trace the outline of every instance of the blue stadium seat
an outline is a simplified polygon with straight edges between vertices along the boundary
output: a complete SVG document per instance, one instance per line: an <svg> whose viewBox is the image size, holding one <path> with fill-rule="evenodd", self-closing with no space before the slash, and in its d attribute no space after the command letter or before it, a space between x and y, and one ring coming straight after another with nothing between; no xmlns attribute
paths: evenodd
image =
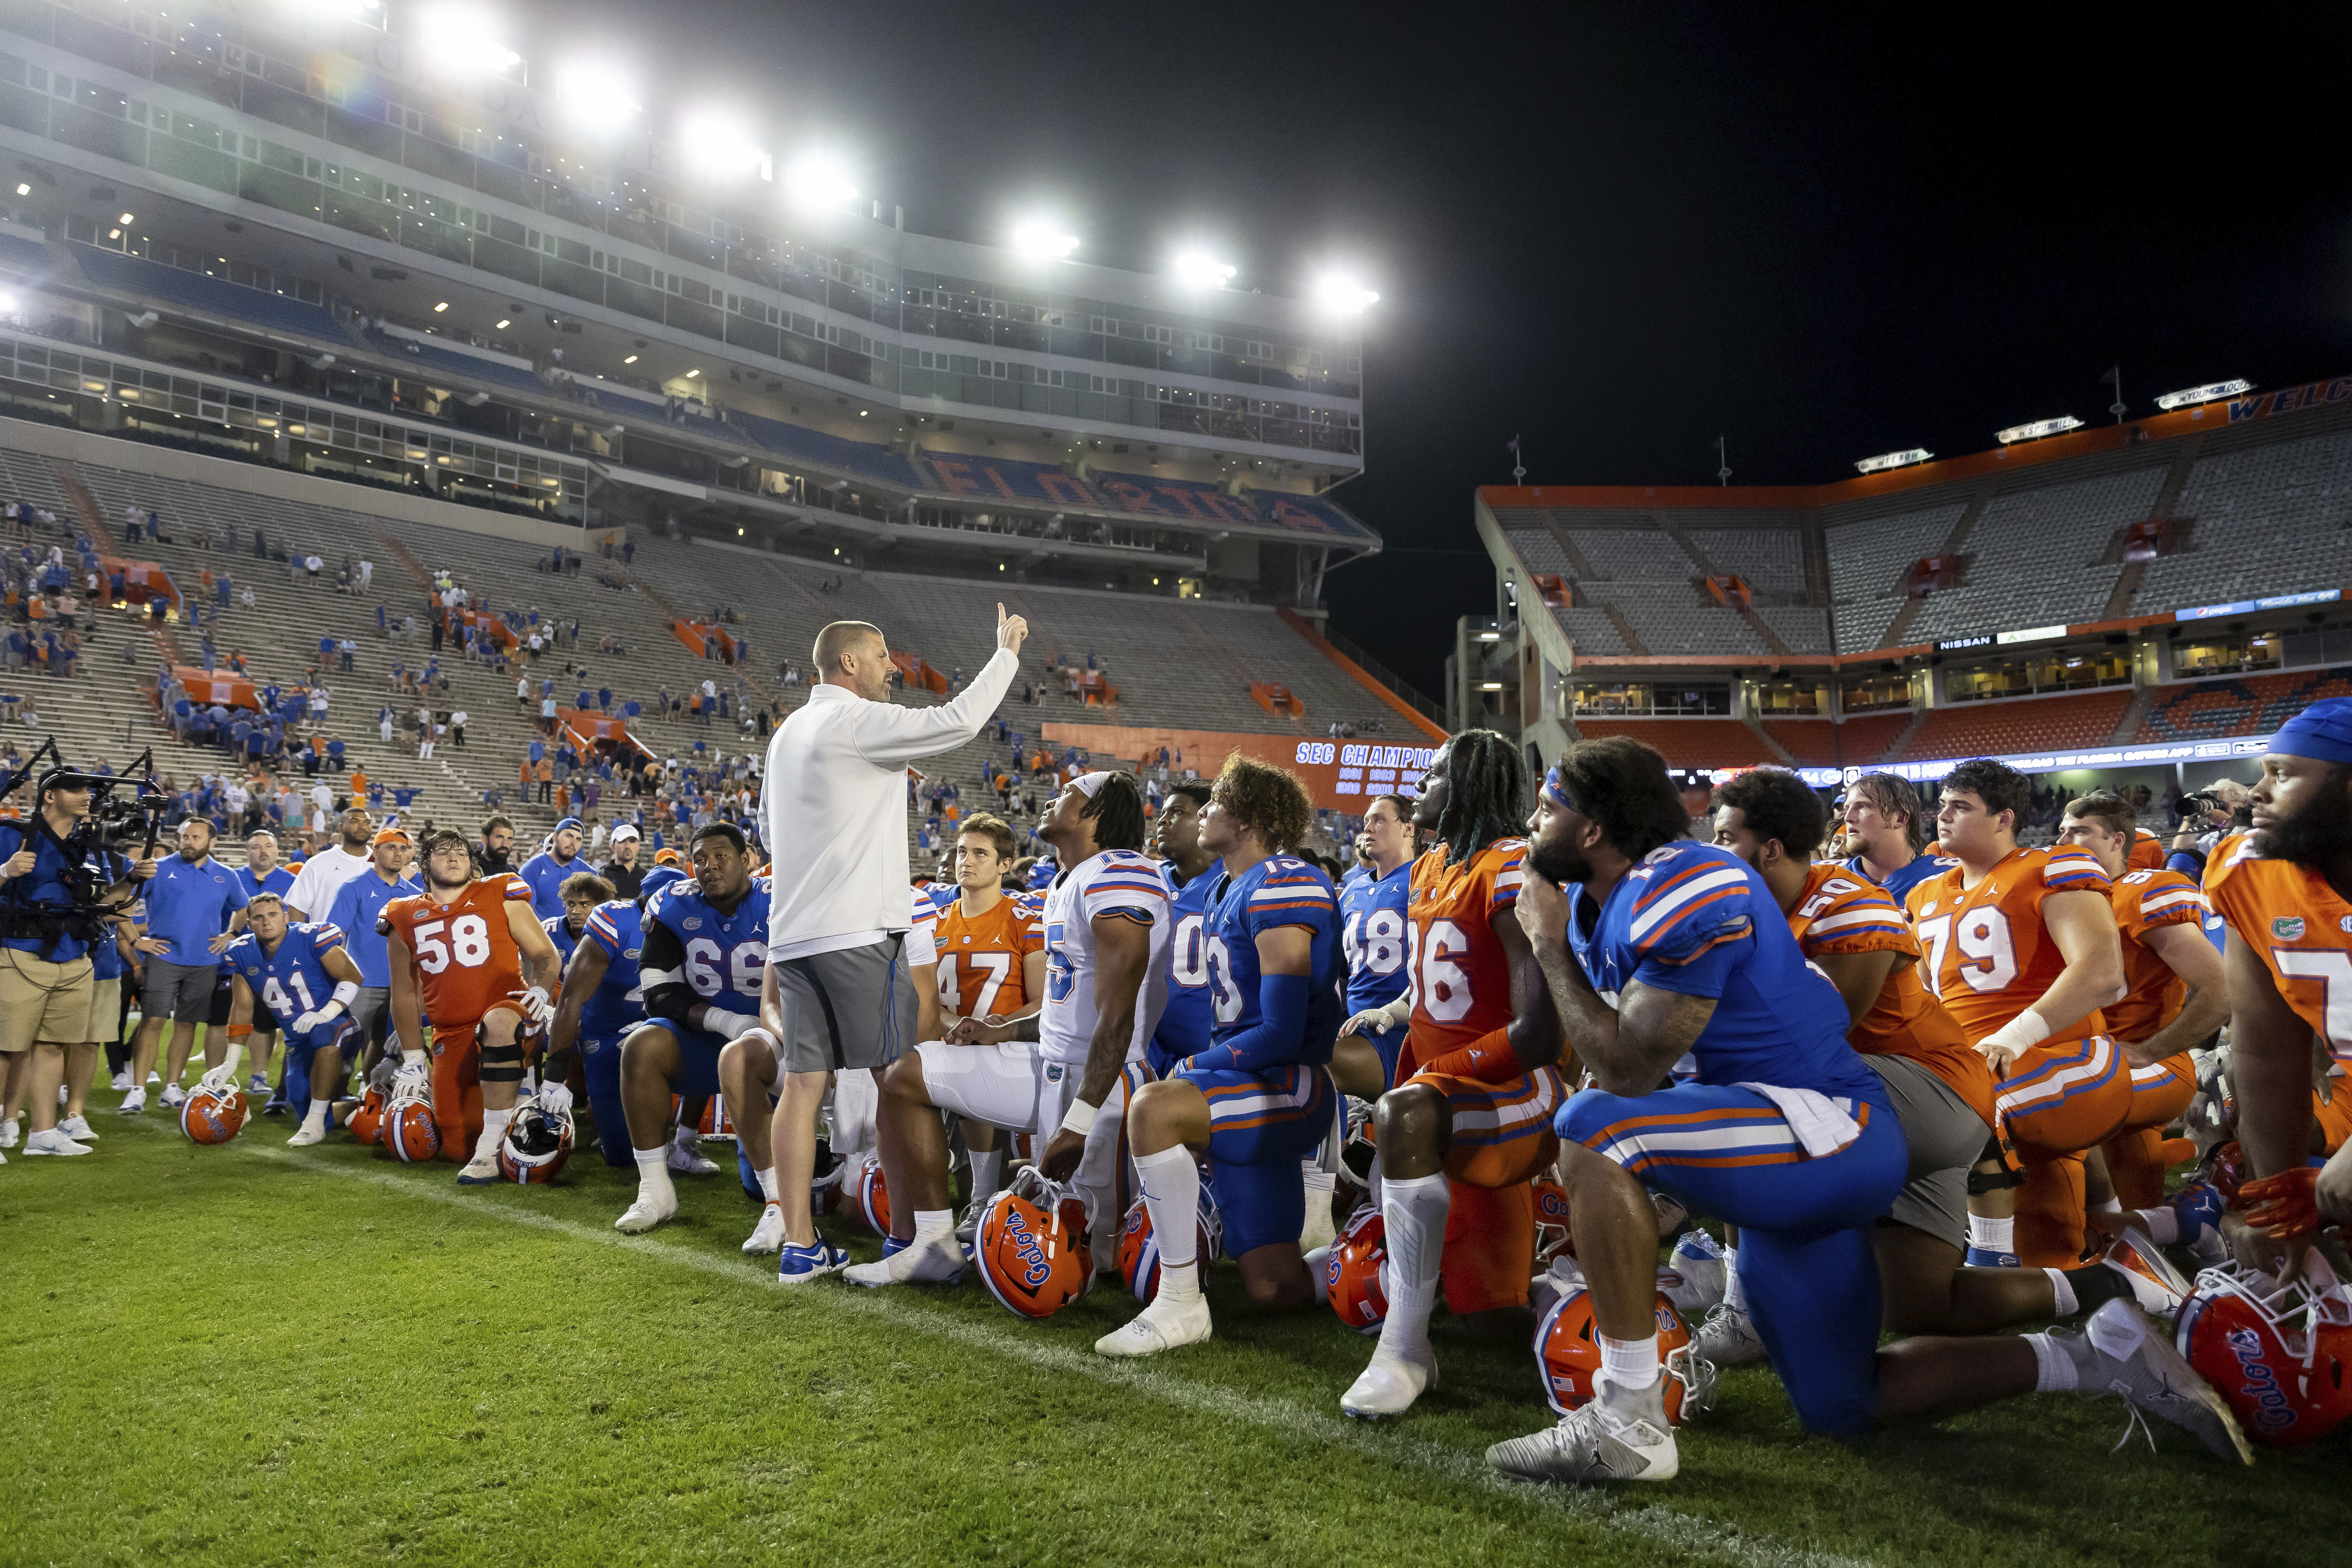
<svg viewBox="0 0 2352 1568"><path fill-rule="evenodd" d="M923 488L911 464L904 456L881 446L857 442L739 410L729 410L726 421L779 456L855 474L865 474L881 481L911 489Z"/></svg>
<svg viewBox="0 0 2352 1568"><path fill-rule="evenodd" d="M322 307L118 252L78 244L73 250L86 275L98 285L129 293L151 303L181 307L309 338L348 341L333 316Z"/></svg>
<svg viewBox="0 0 2352 1568"><path fill-rule="evenodd" d="M938 482L936 488L951 494L968 495L985 500L1024 500L1053 506L1100 508L1106 503L1087 485L1053 466L1009 458L946 452L926 452L923 460Z"/></svg>
<svg viewBox="0 0 2352 1568"><path fill-rule="evenodd" d="M1353 542L1373 539L1372 532L1337 506L1321 499L1286 492L1250 490L1244 493L1257 508L1265 521L1298 532L1327 535Z"/></svg>

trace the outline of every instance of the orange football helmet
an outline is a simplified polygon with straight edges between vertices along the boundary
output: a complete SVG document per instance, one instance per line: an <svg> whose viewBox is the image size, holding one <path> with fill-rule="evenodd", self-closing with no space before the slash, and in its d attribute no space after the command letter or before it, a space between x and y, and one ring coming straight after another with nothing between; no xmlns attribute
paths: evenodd
<svg viewBox="0 0 2352 1568"><path fill-rule="evenodd" d="M1033 1165L1018 1171L1011 1185L989 1200L976 1229L974 1255L983 1282L999 1303L1020 1317L1042 1320L1085 1295L1091 1287L1095 1266L1087 1242L1085 1204L1066 1186L1048 1182Z"/></svg>
<svg viewBox="0 0 2352 1568"><path fill-rule="evenodd" d="M352 1111L348 1123L350 1130L362 1144L372 1145L379 1142L384 1114L384 1100L383 1092L371 1086L365 1092L359 1106Z"/></svg>
<svg viewBox="0 0 2352 1568"><path fill-rule="evenodd" d="M1568 1288L1543 1314L1535 1335L1535 1351L1546 1400L1555 1414L1564 1415L1591 1400L1603 1364L1589 1290L1580 1282ZM1716 1366L1696 1355L1689 1331L1674 1304L1662 1294L1656 1298L1655 1319L1664 1365L1665 1413L1670 1423L1679 1426L1711 1406L1715 1395Z"/></svg>
<svg viewBox="0 0 2352 1568"><path fill-rule="evenodd" d="M2231 1407L2248 1435L2272 1446L2297 1446L2325 1438L2352 1413L2352 1295L2316 1252L2308 1255L2306 1277L2281 1285L2270 1277L2231 1262L2200 1271L2177 1318L2176 1348Z"/></svg>
<svg viewBox="0 0 2352 1568"><path fill-rule="evenodd" d="M1569 1196L1563 1185L1551 1175L1536 1176L1531 1183L1535 1202L1536 1245L1533 1261L1538 1271L1555 1256L1564 1252L1573 1255Z"/></svg>
<svg viewBox="0 0 2352 1568"><path fill-rule="evenodd" d="M379 1140L403 1163L414 1164L428 1163L440 1154L442 1139L429 1103L421 1098L394 1100L384 1111Z"/></svg>
<svg viewBox="0 0 2352 1568"><path fill-rule="evenodd" d="M877 1154L866 1154L854 1169L854 1185L848 1188L854 1210L875 1235L887 1237L890 1235L891 1214L884 1171Z"/></svg>
<svg viewBox="0 0 2352 1568"><path fill-rule="evenodd" d="M1324 1264L1328 1302L1342 1322L1362 1333L1376 1333L1383 1323L1388 1308L1385 1290L1385 1224L1380 1208L1368 1205L1354 1216L1328 1252Z"/></svg>
<svg viewBox="0 0 2352 1568"><path fill-rule="evenodd" d="M180 1108L180 1121L183 1133L198 1144L224 1144L236 1138L247 1118L247 1102L244 1092L232 1088L222 1089L201 1084L184 1099Z"/></svg>
<svg viewBox="0 0 2352 1568"><path fill-rule="evenodd" d="M1155 1299L1160 1273L1160 1256L1145 1201L1139 1197L1130 1207L1124 1220L1117 1255L1121 1279L1138 1301L1147 1305ZM1195 1262L1203 1268L1221 1258L1222 1221L1209 1184L1203 1180L1200 1191Z"/></svg>
<svg viewBox="0 0 2352 1568"><path fill-rule="evenodd" d="M736 1135L735 1128L728 1114L723 1095L714 1093L709 1099L697 1125L698 1135L702 1138L733 1140Z"/></svg>
<svg viewBox="0 0 2352 1568"><path fill-rule="evenodd" d="M576 1141L572 1118L568 1113L552 1114L535 1104L527 1104L516 1112L498 1147L497 1163L502 1178L518 1184L539 1184L551 1183L566 1163Z"/></svg>

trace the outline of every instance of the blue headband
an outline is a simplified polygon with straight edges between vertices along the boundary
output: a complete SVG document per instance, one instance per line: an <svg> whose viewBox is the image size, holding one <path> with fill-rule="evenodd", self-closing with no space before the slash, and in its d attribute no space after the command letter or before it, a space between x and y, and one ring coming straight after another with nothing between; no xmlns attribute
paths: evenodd
<svg viewBox="0 0 2352 1568"><path fill-rule="evenodd" d="M2339 764L2352 765L2352 698L2332 698L2314 703L2285 721L2267 749L2273 752L2301 756Z"/></svg>
<svg viewBox="0 0 2352 1568"><path fill-rule="evenodd" d="M1555 805L1566 810L1580 812L1580 808L1570 792L1563 778L1560 764L1555 763L1549 772L1543 784L1543 793Z"/></svg>

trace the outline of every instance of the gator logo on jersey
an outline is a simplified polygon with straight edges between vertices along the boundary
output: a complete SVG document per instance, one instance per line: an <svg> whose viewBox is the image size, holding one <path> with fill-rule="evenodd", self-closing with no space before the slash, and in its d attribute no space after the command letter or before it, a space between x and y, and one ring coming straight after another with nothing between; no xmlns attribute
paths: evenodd
<svg viewBox="0 0 2352 1568"><path fill-rule="evenodd" d="M689 931L698 930L702 922L700 917L689 916L683 920L681 923L684 929Z"/></svg>
<svg viewBox="0 0 2352 1568"><path fill-rule="evenodd" d="M1936 900L1928 900L1922 906L1920 913L1924 916L1932 915L1937 907Z"/></svg>
<svg viewBox="0 0 2352 1568"><path fill-rule="evenodd" d="M2274 919L2272 923L2272 930L2274 937L2284 942L2298 942L2305 935L2306 924L2305 919L2299 916L2282 916Z"/></svg>

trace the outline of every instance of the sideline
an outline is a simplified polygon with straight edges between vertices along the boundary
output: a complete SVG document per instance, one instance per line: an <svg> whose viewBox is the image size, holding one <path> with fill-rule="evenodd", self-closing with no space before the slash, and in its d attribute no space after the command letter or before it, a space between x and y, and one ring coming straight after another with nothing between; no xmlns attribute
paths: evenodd
<svg viewBox="0 0 2352 1568"><path fill-rule="evenodd" d="M1370 1459L1406 1463L1459 1487L1475 1488L1663 1546L1737 1564L1791 1568L1875 1568L1869 1561L1796 1546L1658 1506L1622 1506L1601 1489L1533 1486L1504 1478L1486 1464L1484 1457L1307 1408L1287 1400L1243 1394L1193 1382L1161 1365L1116 1362L927 1310L889 1292L820 1283L795 1297L832 1311L887 1322L1064 1377L1077 1376L1129 1389L1201 1415L1258 1427L1283 1437L1313 1441ZM258 1148L251 1152L275 1163L359 1182L490 1219L560 1234L586 1244L616 1249L769 1293L777 1289L732 1257L719 1257L512 1206L470 1192L275 1149Z"/></svg>

